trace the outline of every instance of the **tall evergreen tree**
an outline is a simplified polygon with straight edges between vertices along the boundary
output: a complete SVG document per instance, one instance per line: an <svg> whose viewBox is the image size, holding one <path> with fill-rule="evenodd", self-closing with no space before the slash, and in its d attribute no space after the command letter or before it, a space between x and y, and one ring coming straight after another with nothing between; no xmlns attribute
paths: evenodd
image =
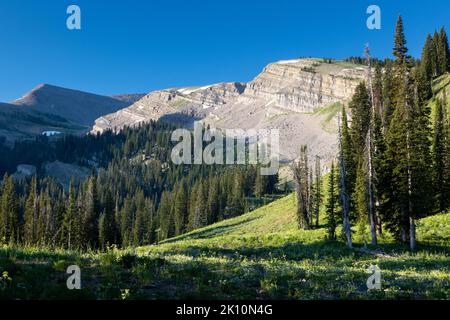
<svg viewBox="0 0 450 320"><path fill-rule="evenodd" d="M338 134L339 146L339 166L340 188L339 188L342 207L343 235L345 234L347 245L350 249L353 245L351 229L350 218L350 214L349 195L347 189L347 178L345 161L343 144L342 129L340 123L340 118L338 118L338 126L339 130Z"/></svg>
<svg viewBox="0 0 450 320"><path fill-rule="evenodd" d="M390 60L386 59L385 61L385 65L383 77L383 88L382 92L383 108L382 118L383 134L385 134L389 126L393 113L395 109L395 102L394 104L395 99L394 94L395 94L394 85L394 76L393 65Z"/></svg>
<svg viewBox="0 0 450 320"><path fill-rule="evenodd" d="M443 104L439 97L436 102L436 107L434 125L433 150L433 159L434 169L433 180L438 210L442 212L447 209L449 200L446 198L450 195L447 193L447 187L448 181L446 181L447 176L446 167L446 162L448 162L448 144L445 124L445 120Z"/></svg>
<svg viewBox="0 0 450 320"><path fill-rule="evenodd" d="M326 207L327 225L328 235L328 239L332 240L336 240L337 215L338 199L338 195L336 183L335 178L335 173L334 162L332 162L331 170L330 172L328 184L328 192Z"/></svg>
<svg viewBox="0 0 450 320"><path fill-rule="evenodd" d="M174 230L173 212L171 204L171 194L168 192L163 192L161 198L160 205L158 209L159 225L159 240L163 240L168 238L172 236L172 230Z"/></svg>
<svg viewBox="0 0 450 320"><path fill-rule="evenodd" d="M371 119L371 106L370 99L366 85L363 81L357 87L350 103L349 106L352 112L352 120L351 131L353 146L353 151L356 155L360 155L364 153L366 142L367 135Z"/></svg>
<svg viewBox="0 0 450 320"><path fill-rule="evenodd" d="M441 54L440 50L441 48L440 43L441 41L439 33L435 30L433 37L433 61L434 73L434 77L438 77L442 75L443 73L442 66L440 63L441 58Z"/></svg>
<svg viewBox="0 0 450 320"><path fill-rule="evenodd" d="M210 180L208 195L207 206L208 220L208 224L216 223L219 219L220 213L220 190L219 181L216 177L212 177Z"/></svg>
<svg viewBox="0 0 450 320"><path fill-rule="evenodd" d="M99 225L99 244L102 249L106 249L106 247L115 243L115 237L116 229L114 218L114 209L115 207L114 200L110 192L108 191L105 198L104 209L100 217L98 225Z"/></svg>
<svg viewBox="0 0 450 320"><path fill-rule="evenodd" d="M187 226L188 218L188 201L187 188L186 181L182 180L178 188L175 196L174 213L175 235L180 235L185 232Z"/></svg>
<svg viewBox="0 0 450 320"><path fill-rule="evenodd" d="M26 201L25 207L24 218L24 242L30 245L35 244L36 238L36 230L35 230L39 213L39 207L38 205L39 201L37 187L37 180L35 176L33 176L31 183L28 197Z"/></svg>
<svg viewBox="0 0 450 320"><path fill-rule="evenodd" d="M88 179L87 187L87 191L85 195L85 209L84 214L82 220L83 236L83 240L90 248L95 248L97 243L98 229L98 225L97 225L99 214L99 202L97 190L97 181L95 175Z"/></svg>
<svg viewBox="0 0 450 320"><path fill-rule="evenodd" d="M19 239L20 234L19 215L19 200L17 196L15 188L16 188L13 178L11 176L5 175L3 182L2 195L0 201L0 209L1 217L0 222L2 223L0 227L0 239L2 239L7 243L17 243Z"/></svg>
<svg viewBox="0 0 450 320"><path fill-rule="evenodd" d="M433 68L434 68L433 64L436 63L432 60L434 59L433 55L434 53L433 48L434 44L433 43L433 39L430 34L428 34L426 40L426 41L422 50L421 61L421 68L427 80L430 81L433 79Z"/></svg>
<svg viewBox="0 0 450 320"><path fill-rule="evenodd" d="M76 231L76 222L78 211L76 205L76 201L75 188L73 178L70 183L69 190L69 196L67 202L66 211L64 216L63 227L63 234L62 238L66 246L69 250L73 249L75 241Z"/></svg>
<svg viewBox="0 0 450 320"><path fill-rule="evenodd" d="M354 191L356 183L356 174L357 164L355 158L355 150L349 126L348 127L347 113L345 109L346 108L342 108L342 112L341 116L342 120L342 139L342 149L344 165L346 169L345 172L345 184L348 194L352 194ZM352 198L348 198L350 212L355 211L355 204ZM339 188L343 185L339 184Z"/></svg>
<svg viewBox="0 0 450 320"><path fill-rule="evenodd" d="M404 32L404 28L403 21L401 16L399 16L397 20L396 28L395 31L394 44L393 55L395 56L396 60L396 68L400 68L409 61L407 61L408 55L407 57L408 50L406 46L407 43L406 38Z"/></svg>
<svg viewBox="0 0 450 320"><path fill-rule="evenodd" d="M300 149L300 156L298 162L294 163L293 168L296 185L297 205L297 218L298 224L301 229L310 229L309 210L309 199L308 195L309 191L308 156L307 146L303 145Z"/></svg>
<svg viewBox="0 0 450 320"><path fill-rule="evenodd" d="M439 54L438 62L440 66L441 73L443 74L450 71L450 51L449 47L448 38L445 30L443 26L440 30L439 35L439 46L438 50Z"/></svg>

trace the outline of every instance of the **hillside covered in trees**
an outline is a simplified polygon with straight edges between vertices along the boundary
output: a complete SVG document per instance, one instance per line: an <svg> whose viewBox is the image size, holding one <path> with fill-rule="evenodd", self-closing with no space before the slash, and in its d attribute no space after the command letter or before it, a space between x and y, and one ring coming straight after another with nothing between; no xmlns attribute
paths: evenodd
<svg viewBox="0 0 450 320"><path fill-rule="evenodd" d="M375 248L378 244L378 238L388 231L397 242L408 243L411 250L416 250L416 220L435 214L449 211L450 204L450 112L446 90L448 85L448 74L450 70L450 54L447 36L444 27L433 35L427 37L420 60L414 60L409 56L402 18L399 16L396 27L393 50L394 60L377 61L371 58L369 48L366 47L367 80L361 82L347 108L343 108L339 120L339 152L328 179L326 211L328 222L328 238L336 241L336 228L341 225L347 246L352 247L354 234L351 227L358 226L357 232ZM317 198L307 185L314 183L309 177L308 153L307 147L303 145L298 163L293 164L297 185L297 197L298 207L297 218L300 228L309 229L313 226L311 218L314 214L309 202ZM347 118L349 110L351 121Z"/></svg>
<svg viewBox="0 0 450 320"><path fill-rule="evenodd" d="M79 137L67 136L59 140L52 141L44 137L31 141L17 142L13 148L3 147L1 168L5 171L0 195L0 238L3 244L75 249L104 249L113 245L121 247L151 244L224 219L239 215L272 199L264 196L276 193L277 176L261 176L258 166L194 165L174 165L170 158L173 145L170 136L175 127L164 123L154 122L133 129L125 129L118 134L109 133ZM41 169L46 162L55 160L77 164L91 168L92 174L83 180L73 178L66 189L53 178L43 174ZM38 167L36 176L17 179L12 173L14 167L22 162Z"/></svg>

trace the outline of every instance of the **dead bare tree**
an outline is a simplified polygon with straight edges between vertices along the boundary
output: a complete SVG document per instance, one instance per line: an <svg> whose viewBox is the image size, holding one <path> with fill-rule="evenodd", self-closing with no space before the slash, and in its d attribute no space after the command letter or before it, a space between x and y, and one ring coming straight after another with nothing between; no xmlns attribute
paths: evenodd
<svg viewBox="0 0 450 320"><path fill-rule="evenodd" d="M321 187L320 180L321 174L320 161L320 157L316 155L315 166L315 195L314 200L315 198L315 220L316 218L315 224L317 228L319 225L319 212L321 200Z"/></svg>
<svg viewBox="0 0 450 320"><path fill-rule="evenodd" d="M366 156L368 168L368 218L370 226L372 242L372 245L377 245L376 222L375 224L374 207L375 200L374 191L374 181L373 177L374 173L373 166L373 156L374 152L373 143L374 119L375 115L374 92L372 82L372 72L370 50L367 44L365 48L365 53L367 61L367 78L369 93L371 100L371 114L368 132L366 142Z"/></svg>

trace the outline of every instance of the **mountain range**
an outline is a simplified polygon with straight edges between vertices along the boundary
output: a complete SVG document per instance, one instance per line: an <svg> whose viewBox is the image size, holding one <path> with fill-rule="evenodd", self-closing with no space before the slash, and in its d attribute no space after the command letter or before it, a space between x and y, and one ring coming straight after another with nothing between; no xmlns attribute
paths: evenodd
<svg viewBox="0 0 450 320"><path fill-rule="evenodd" d="M171 88L151 92L147 94L125 94L110 96L104 96L45 84L39 85L21 98L9 103L0 104L0 135L10 142L18 139L27 138L47 132L79 134L103 132L105 130L116 130L152 120L169 121L191 127L195 121L200 121L220 129L234 128L247 129L280 129L280 159L290 161L296 158L299 145L308 144L312 154L319 156L327 162L334 157L337 146L337 132L336 115L339 109L339 104L348 102L352 95L356 86L365 76L365 66L340 61L311 58L303 58L276 62L267 65L261 73L248 83L234 82L192 87Z"/></svg>

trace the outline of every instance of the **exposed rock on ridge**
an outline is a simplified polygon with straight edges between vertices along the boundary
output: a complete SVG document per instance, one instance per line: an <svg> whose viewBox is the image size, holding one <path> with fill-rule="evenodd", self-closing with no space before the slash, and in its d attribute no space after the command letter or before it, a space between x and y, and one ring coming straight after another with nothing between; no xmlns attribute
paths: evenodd
<svg viewBox="0 0 450 320"><path fill-rule="evenodd" d="M200 120L218 128L265 129L280 129L280 151L283 160L291 160L296 158L299 145L308 144L312 155L320 155L326 162L334 157L337 146L335 116L338 108L326 108L338 102L345 102L350 99L357 85L365 76L364 66L341 62L324 63L322 59L307 58L282 61L270 64L255 79L248 83L224 83L202 87L174 88L150 93L129 107L97 119L92 132L101 132L107 129L117 130L127 126L132 126L146 121L159 119L181 123L189 128L195 120ZM325 107L328 112L317 112Z"/></svg>

